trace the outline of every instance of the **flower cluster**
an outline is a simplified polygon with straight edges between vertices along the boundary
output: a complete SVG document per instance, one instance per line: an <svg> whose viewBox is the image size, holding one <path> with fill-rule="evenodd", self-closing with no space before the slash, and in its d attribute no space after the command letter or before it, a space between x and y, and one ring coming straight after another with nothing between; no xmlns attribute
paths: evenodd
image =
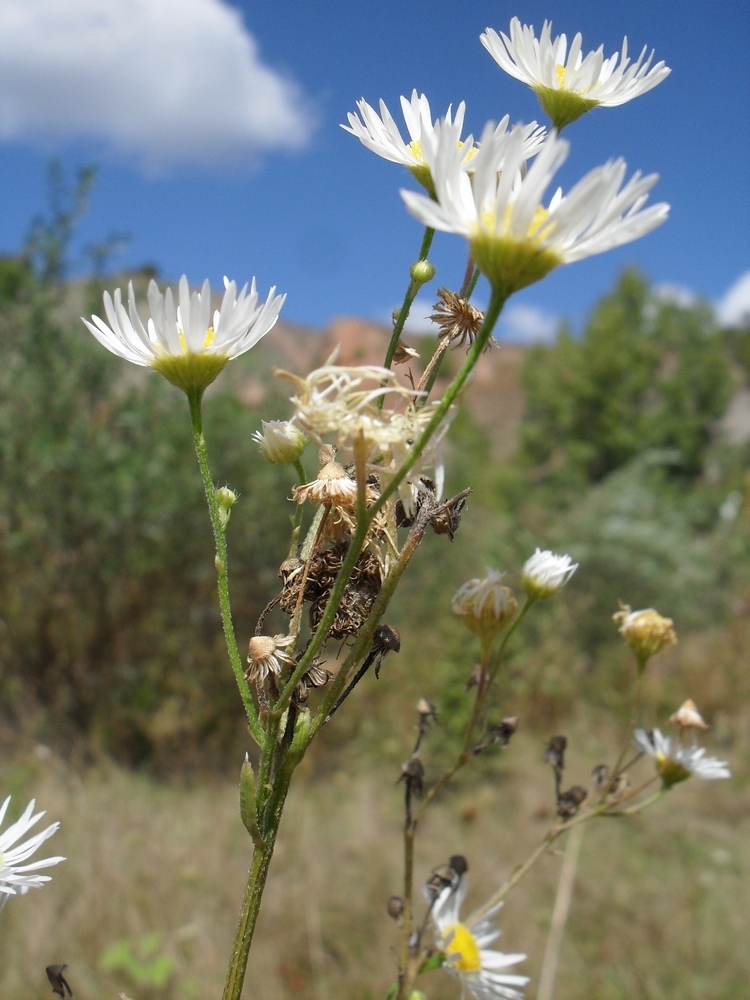
<svg viewBox="0 0 750 1000"><path fill-rule="evenodd" d="M291 381L297 390L291 401L295 408L294 422L321 445L325 436L333 436L337 447L359 452L369 471L379 475L385 484L412 455L412 450L433 418L437 404L432 402L419 407L423 394L405 386L392 370L376 366L342 366L328 365L313 371L305 379L283 371L277 371L278 375ZM441 476L441 466L437 449L449 425L449 413L411 466L410 479L416 481L420 472L435 468L437 479ZM403 503L410 509L413 501L411 488L405 482L400 492Z"/></svg>

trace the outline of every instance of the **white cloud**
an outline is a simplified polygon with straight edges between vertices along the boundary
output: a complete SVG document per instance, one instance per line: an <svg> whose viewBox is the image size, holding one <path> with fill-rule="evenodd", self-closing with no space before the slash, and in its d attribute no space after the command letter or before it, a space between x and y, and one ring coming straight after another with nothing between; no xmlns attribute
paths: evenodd
<svg viewBox="0 0 750 1000"><path fill-rule="evenodd" d="M560 321L558 317L537 306L522 304L515 304L506 308L501 315L496 334L497 339L507 342L526 344L540 342L549 343L554 340Z"/></svg>
<svg viewBox="0 0 750 1000"><path fill-rule="evenodd" d="M726 326L737 325L750 319L750 271L745 271L730 287L724 295L715 305L716 316L719 323Z"/></svg>
<svg viewBox="0 0 750 1000"><path fill-rule="evenodd" d="M653 296L660 302L680 307L686 309L693 307L698 303L699 299L697 294L692 290L685 286L672 283L665 283L654 286L653 291Z"/></svg>
<svg viewBox="0 0 750 1000"><path fill-rule="evenodd" d="M417 295L412 305L405 327L406 335L419 336L428 335L437 336L438 327L428 318L434 310L437 297L433 290L432 294Z"/></svg>
<svg viewBox="0 0 750 1000"><path fill-rule="evenodd" d="M316 124L310 103L296 83L263 63L255 40L244 25L240 13L222 0L2 0L0 7L0 139L24 138L46 142L87 137L135 156L151 170L182 162L219 163L271 149L302 147Z"/></svg>

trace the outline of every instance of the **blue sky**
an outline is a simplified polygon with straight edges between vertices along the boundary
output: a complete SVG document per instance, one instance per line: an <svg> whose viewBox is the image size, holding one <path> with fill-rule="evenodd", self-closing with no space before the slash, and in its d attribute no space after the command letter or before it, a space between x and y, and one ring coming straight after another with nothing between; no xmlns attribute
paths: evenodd
<svg viewBox="0 0 750 1000"><path fill-rule="evenodd" d="M596 110L565 131L573 147L558 180L564 189L609 157L624 155L630 168L662 175L651 199L671 202L671 218L663 227L632 245L563 268L511 300L502 335L518 340L548 335L562 316L578 325L625 264L637 263L655 284L708 298L731 320L750 307L750 10L746 0L651 0L586 4L552 0L515 3L447 0L396 2L191 0L4 0L0 8L0 178L4 198L0 221L0 252L18 250L31 218L44 208L46 163L57 156L71 173L81 164L98 164L99 178L78 247L117 231L132 235L127 250L113 261L114 268L156 263L166 281L185 273L195 285L207 277L218 286L224 274L243 282L256 274L262 294L271 283L289 294L283 317L317 327L342 314L383 320L402 297L409 265L418 252L422 230L403 208L398 189L415 185L405 171L369 152L338 126L362 96L374 105L382 97L400 121L399 96L415 88L427 94L435 116L466 100L467 130L479 134L487 119L545 120L531 91L502 72L477 40L487 26L506 31L513 14L537 27L551 17L555 34L583 32L584 53L604 43L606 55L619 48L625 34L635 55L647 44L673 71L658 88L620 108ZM466 251L462 238L437 234L437 284L459 285Z"/></svg>

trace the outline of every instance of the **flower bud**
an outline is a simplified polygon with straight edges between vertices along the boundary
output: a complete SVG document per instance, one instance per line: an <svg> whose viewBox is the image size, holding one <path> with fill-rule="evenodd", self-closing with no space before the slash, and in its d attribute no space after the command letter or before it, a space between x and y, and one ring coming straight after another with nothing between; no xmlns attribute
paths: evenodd
<svg viewBox="0 0 750 1000"><path fill-rule="evenodd" d="M644 665L647 660L666 646L677 642L672 620L663 617L653 609L646 609L632 612L629 606L625 605L613 617L614 621L620 623L619 631L637 658L640 664Z"/></svg>
<svg viewBox="0 0 750 1000"><path fill-rule="evenodd" d="M222 487L215 490L215 496L220 520L223 528L226 528L228 522L230 517L231 509L238 499L238 494L227 487Z"/></svg>
<svg viewBox="0 0 750 1000"><path fill-rule="evenodd" d="M415 285L421 286L434 278L436 271L435 266L427 260L420 259L413 264L410 269L410 276Z"/></svg>
<svg viewBox="0 0 750 1000"><path fill-rule="evenodd" d="M259 829L257 819L256 788L254 772L247 754L241 770L240 785L240 812L243 823L250 834L256 847L262 845L262 839Z"/></svg>
<svg viewBox="0 0 750 1000"><path fill-rule="evenodd" d="M577 568L579 564L572 564L570 556L566 555L560 556L548 550L543 552L537 548L536 553L527 560L523 568L521 579L521 584L529 599L535 601L548 599L557 594L570 579Z"/></svg>
<svg viewBox="0 0 750 1000"><path fill-rule="evenodd" d="M453 598L452 611L461 618L466 626L483 640L490 639L504 630L513 618L517 609L517 602L511 590L501 584L504 574L488 568L485 578L474 578L460 587Z"/></svg>
<svg viewBox="0 0 750 1000"><path fill-rule="evenodd" d="M257 431L252 435L266 461L275 464L291 464L297 461L304 450L307 440L302 431L292 423L284 421L262 421L262 431Z"/></svg>

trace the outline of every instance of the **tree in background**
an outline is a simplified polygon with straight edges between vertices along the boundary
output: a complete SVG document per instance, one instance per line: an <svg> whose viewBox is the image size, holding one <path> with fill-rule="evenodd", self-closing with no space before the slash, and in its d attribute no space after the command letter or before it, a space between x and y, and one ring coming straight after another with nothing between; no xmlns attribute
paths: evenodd
<svg viewBox="0 0 750 1000"><path fill-rule="evenodd" d="M674 449L674 471L692 478L700 474L714 424L726 409L733 388L727 356L710 309L702 304L683 306L654 295L641 275L631 269L623 274L616 288L595 309L580 339L564 328L554 345L537 345L531 350L523 375L527 411L522 430L522 456L541 479L549 481L569 496L590 484L598 482L649 448Z"/></svg>

